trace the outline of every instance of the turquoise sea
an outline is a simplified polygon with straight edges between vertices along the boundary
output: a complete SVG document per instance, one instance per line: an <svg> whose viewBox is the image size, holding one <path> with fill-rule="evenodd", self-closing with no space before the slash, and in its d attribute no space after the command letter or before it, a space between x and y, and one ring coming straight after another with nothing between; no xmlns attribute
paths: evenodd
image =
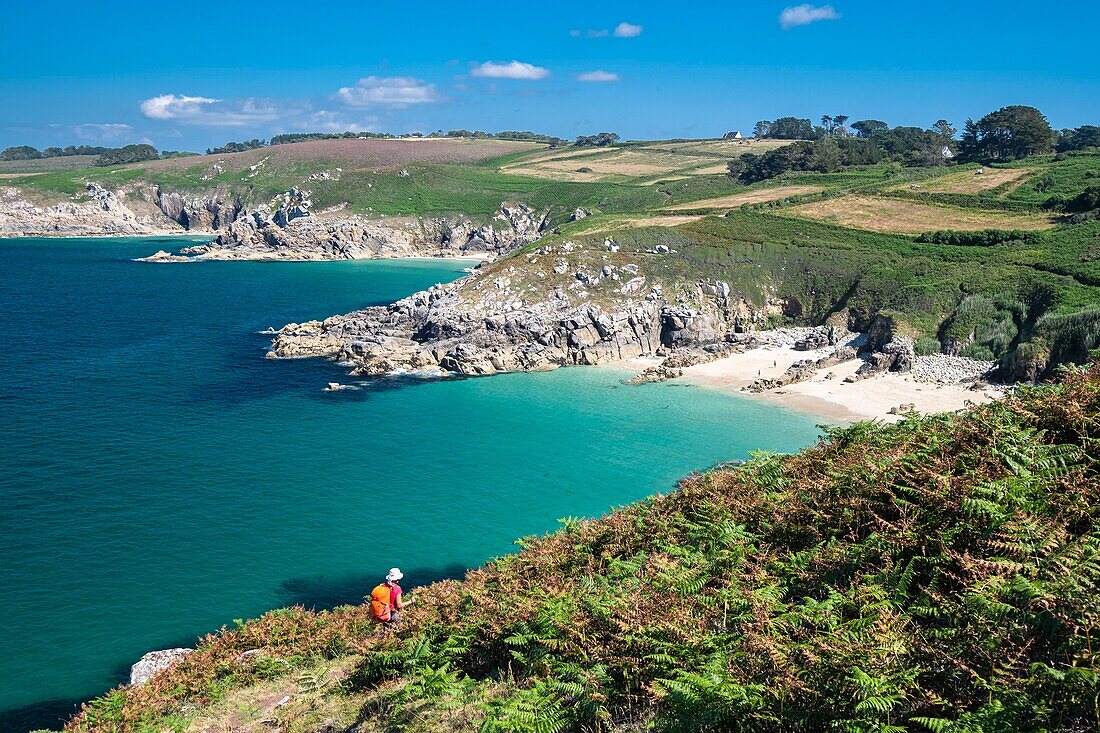
<svg viewBox="0 0 1100 733"><path fill-rule="evenodd" d="M323 392L326 381L347 381L341 368L321 360L265 361L265 328L391 301L432 284L460 277L463 263L432 261L385 262L145 264L130 259L182 243L137 238L100 240L0 239L0 606L4 613L0 642L0 731L56 726L78 703L124 680L129 665L149 650L193 643L196 635L282 605L329 606L359 600L391 565L401 566L410 586L452 576L512 549L515 537L551 531L561 516L592 516L674 486L676 478L724 459L745 458L751 449L796 450L816 437L815 419L758 402L673 383L628 387L616 369L583 368L462 380L386 379L360 382L360 391Z"/></svg>

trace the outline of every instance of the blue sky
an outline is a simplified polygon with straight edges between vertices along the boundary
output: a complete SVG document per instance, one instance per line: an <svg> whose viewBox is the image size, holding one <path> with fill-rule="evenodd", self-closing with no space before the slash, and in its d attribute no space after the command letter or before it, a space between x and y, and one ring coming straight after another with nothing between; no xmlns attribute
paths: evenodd
<svg viewBox="0 0 1100 733"><path fill-rule="evenodd" d="M628 138L706 137L733 129L750 130L758 118L839 114L926 126L942 117L957 124L1007 104L1034 104L1059 128L1100 122L1100 64L1096 61L1100 3L962 3L958 4L840 0L830 2L619 3L559 2L543 5L486 2L309 4L194 2L183 4L12 0L0 25L0 146L151 142L160 148L198 150L224 142L295 131L343 130L528 129L569 137L608 129Z"/></svg>

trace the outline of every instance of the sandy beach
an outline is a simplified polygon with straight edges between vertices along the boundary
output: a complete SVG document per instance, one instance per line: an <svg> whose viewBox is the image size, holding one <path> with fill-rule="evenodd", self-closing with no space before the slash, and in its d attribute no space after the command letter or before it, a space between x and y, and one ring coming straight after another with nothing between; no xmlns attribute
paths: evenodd
<svg viewBox="0 0 1100 733"><path fill-rule="evenodd" d="M820 370L809 380L758 393L743 390L758 378L778 378L795 362L816 356L815 352L797 351L791 348L774 346L758 348L687 368L677 382L736 393L746 397L771 401L799 411L819 416L829 423L842 424L865 420L898 421L902 417L889 411L904 405L912 404L918 412L926 414L953 411L999 398L1004 390L984 385L975 391L969 383L947 384L918 381L907 374L888 373L853 382L844 382L864 362L854 359ZM662 361L655 358L640 358L627 362L639 371Z"/></svg>

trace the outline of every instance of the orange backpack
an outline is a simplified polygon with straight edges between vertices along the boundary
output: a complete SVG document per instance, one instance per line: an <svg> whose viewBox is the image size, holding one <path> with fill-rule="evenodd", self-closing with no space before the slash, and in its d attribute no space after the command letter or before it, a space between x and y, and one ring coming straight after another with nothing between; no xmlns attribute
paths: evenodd
<svg viewBox="0 0 1100 733"><path fill-rule="evenodd" d="M392 593L390 587L385 584L381 584L372 589L371 596L370 609L373 617L379 621L390 621L392 609L391 603L392 599Z"/></svg>

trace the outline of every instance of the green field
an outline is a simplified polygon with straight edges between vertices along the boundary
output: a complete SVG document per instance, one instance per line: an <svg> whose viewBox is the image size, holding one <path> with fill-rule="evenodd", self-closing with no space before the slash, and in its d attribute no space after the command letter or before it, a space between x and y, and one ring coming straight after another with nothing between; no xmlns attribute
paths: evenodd
<svg viewBox="0 0 1100 733"><path fill-rule="evenodd" d="M10 175L48 173L52 172L85 170L94 164L99 156L74 156L76 155L26 160L0 161L0 176L6 177Z"/></svg>

